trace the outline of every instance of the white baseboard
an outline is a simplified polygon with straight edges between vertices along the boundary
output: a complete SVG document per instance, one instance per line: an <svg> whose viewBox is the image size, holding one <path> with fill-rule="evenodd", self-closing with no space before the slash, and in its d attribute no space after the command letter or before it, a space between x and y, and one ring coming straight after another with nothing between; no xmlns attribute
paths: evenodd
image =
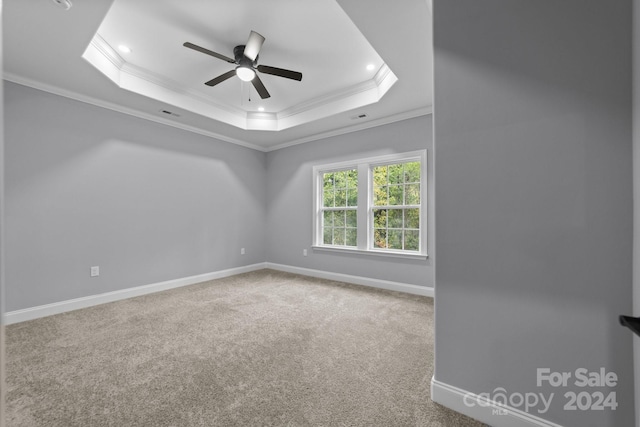
<svg viewBox="0 0 640 427"><path fill-rule="evenodd" d="M131 288L63 301L55 303L18 310L5 313L4 320L4 324L12 324L25 321L106 303L167 290L175 288L227 277L243 273L254 271L266 268L266 263L259 263L246 266L197 275Z"/></svg>
<svg viewBox="0 0 640 427"><path fill-rule="evenodd" d="M490 401L477 395L447 384L438 381L432 378L431 385L431 399L435 402L494 427L563 427L559 425L530 414L521 410L498 404L497 402Z"/></svg>
<svg viewBox="0 0 640 427"><path fill-rule="evenodd" d="M433 288L363 277L283 265L265 262L251 265L177 279L110 292L23 309L5 313L3 322L7 325L102 304L185 286L266 268L315 277L402 292L433 297Z"/></svg>
<svg viewBox="0 0 640 427"><path fill-rule="evenodd" d="M434 297L434 288L383 280L364 277L331 272L279 264L267 262L265 267L271 269L319 278L344 282L360 285L401 292L430 297Z"/></svg>

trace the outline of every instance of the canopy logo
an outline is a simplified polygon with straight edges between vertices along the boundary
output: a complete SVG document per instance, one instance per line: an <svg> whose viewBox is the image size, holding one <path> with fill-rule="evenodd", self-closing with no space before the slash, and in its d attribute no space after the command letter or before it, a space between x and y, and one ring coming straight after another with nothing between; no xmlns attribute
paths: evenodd
<svg viewBox="0 0 640 427"><path fill-rule="evenodd" d="M481 407L493 407L493 415L504 415L508 414L507 408L511 408L520 409L529 412L534 408L538 413L543 414L548 411L555 394L553 393L546 397L543 393L535 393L531 392L523 393L507 393L506 388L498 387L491 393L481 393L476 396L471 393L467 393L463 398L465 406L472 407L478 406Z"/></svg>

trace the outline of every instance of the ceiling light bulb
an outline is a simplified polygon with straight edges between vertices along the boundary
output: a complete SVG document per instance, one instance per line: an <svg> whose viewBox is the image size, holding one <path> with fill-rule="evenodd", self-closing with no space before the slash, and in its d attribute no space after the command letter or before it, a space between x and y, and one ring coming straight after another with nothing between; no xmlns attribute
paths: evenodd
<svg viewBox="0 0 640 427"><path fill-rule="evenodd" d="M130 53L131 51L131 49L127 46L123 45L119 45L118 48L121 52L126 53Z"/></svg>
<svg viewBox="0 0 640 427"><path fill-rule="evenodd" d="M263 107L260 107L259 106L258 111L262 112L265 111L265 108Z"/></svg>
<svg viewBox="0 0 640 427"><path fill-rule="evenodd" d="M367 70L372 71L375 67L375 65L373 64L368 64L366 68Z"/></svg>
<svg viewBox="0 0 640 427"><path fill-rule="evenodd" d="M65 10L69 10L72 6L72 4L70 0L52 0L54 4L60 7Z"/></svg>
<svg viewBox="0 0 640 427"><path fill-rule="evenodd" d="M254 70L250 68L242 66L240 66L236 68L236 73L239 78L243 81L248 82L254 79L255 75L256 75Z"/></svg>

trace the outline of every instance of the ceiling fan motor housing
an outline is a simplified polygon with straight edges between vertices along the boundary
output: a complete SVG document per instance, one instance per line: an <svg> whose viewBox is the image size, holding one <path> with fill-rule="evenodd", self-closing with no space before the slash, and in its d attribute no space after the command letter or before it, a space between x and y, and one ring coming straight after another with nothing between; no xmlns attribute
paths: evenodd
<svg viewBox="0 0 640 427"><path fill-rule="evenodd" d="M253 61L249 58L244 55L245 45L239 45L234 48L234 55L236 64L246 67L250 68L254 68L256 65L258 60L258 56L255 57L257 58Z"/></svg>

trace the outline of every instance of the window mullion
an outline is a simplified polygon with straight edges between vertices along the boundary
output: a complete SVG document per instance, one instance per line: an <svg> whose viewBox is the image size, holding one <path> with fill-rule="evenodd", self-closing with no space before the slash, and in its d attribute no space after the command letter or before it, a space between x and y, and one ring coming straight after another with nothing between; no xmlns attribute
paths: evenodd
<svg viewBox="0 0 640 427"><path fill-rule="evenodd" d="M357 245L358 249L365 250L369 248L369 227L370 219L369 214L371 199L370 194L371 178L368 164L358 164L358 198L357 221Z"/></svg>
<svg viewBox="0 0 640 427"><path fill-rule="evenodd" d="M322 224L323 220L322 219L323 212L322 207L323 184L321 181L322 172L317 171L315 167L313 171L314 177L314 188L313 211L314 218L315 230L313 238L313 243L319 245L323 243L322 231L323 233Z"/></svg>

